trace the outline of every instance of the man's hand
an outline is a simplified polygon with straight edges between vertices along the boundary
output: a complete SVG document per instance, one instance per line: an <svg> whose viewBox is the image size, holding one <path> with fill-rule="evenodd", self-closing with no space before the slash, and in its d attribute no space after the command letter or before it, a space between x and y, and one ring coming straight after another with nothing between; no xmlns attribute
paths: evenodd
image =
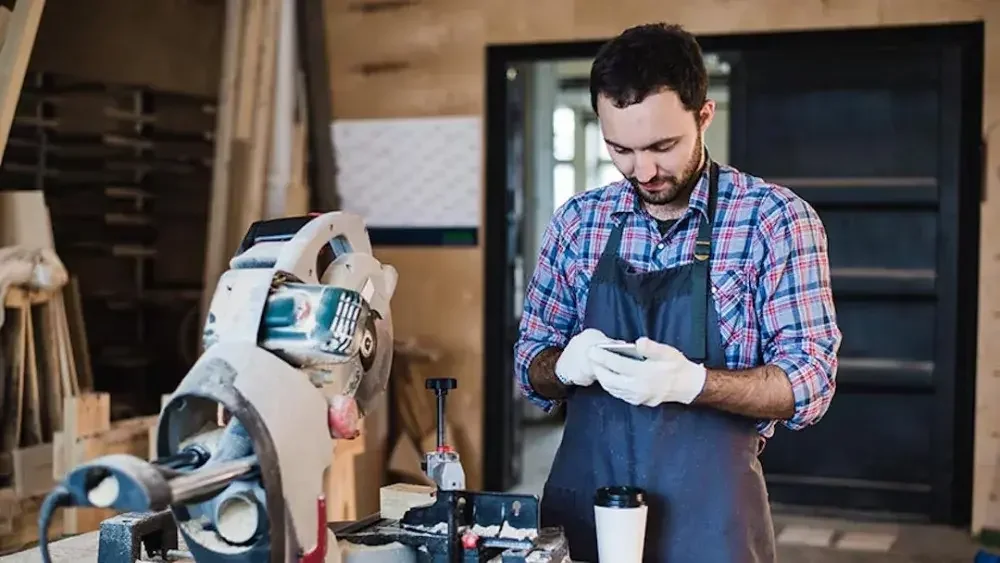
<svg viewBox="0 0 1000 563"><path fill-rule="evenodd" d="M595 382L595 373L589 357L589 350L599 344L613 341L597 329L589 328L573 337L562 352L555 367L555 373L557 377L564 385L589 386Z"/></svg>
<svg viewBox="0 0 1000 563"><path fill-rule="evenodd" d="M689 404L702 392L706 378L706 371L703 366L690 361L679 350L643 337L636 341L637 351L647 359L636 360L596 347L591 348L589 357L593 361L596 378L609 394L634 405L656 406L665 402L675 402Z"/></svg>

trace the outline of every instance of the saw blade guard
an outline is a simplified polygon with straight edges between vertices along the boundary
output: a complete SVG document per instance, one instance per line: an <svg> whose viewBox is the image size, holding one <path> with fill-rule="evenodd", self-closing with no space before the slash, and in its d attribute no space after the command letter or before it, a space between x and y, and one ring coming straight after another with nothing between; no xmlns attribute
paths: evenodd
<svg viewBox="0 0 1000 563"><path fill-rule="evenodd" d="M360 216L346 212L332 212L316 216L258 222L253 225L230 263L230 269L221 276L206 322L203 343L206 349L225 339L251 340L308 374L312 382L334 402L345 396L354 400L359 418L369 413L387 387L393 352L393 329L390 302L399 276L392 266L382 264L374 257L366 226Z"/></svg>
<svg viewBox="0 0 1000 563"><path fill-rule="evenodd" d="M169 457L194 446L206 453L207 463L185 475L182 488L171 480L175 496L184 489L183 501L169 505L184 541L198 560L242 560L269 563L292 560L286 554L307 551L318 545L317 529L327 536L325 512L319 517L316 504L325 496L324 473L330 464L333 441L327 423L326 397L300 371L253 344L223 341L202 355L164 406L157 424L156 449L158 458ZM216 409L221 405L232 417L220 427ZM339 555L331 550L324 561L339 561ZM327 537L324 545L331 545L335 538Z"/></svg>

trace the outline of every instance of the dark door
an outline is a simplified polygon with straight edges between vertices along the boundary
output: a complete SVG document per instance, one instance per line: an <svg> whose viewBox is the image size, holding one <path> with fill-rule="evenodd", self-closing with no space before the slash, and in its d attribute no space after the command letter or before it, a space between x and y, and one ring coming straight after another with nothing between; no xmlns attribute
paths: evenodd
<svg viewBox="0 0 1000 563"><path fill-rule="evenodd" d="M491 97L489 110L503 116L503 123L497 123L491 134L502 140L503 157L491 161L488 174L507 179L502 190L488 190L485 200L488 214L503 215L503 221L494 221L497 228L486 239L486 254L485 345L484 428L483 467L484 489L501 492L518 484L521 478L522 444L521 398L514 380L513 350L517 335L520 309L513 281L519 277L518 260L521 253L520 237L522 230L524 173L525 79L516 66L494 62L490 66L502 68L503 72L494 72L488 75L487 89L496 92L503 89L503 95Z"/></svg>
<svg viewBox="0 0 1000 563"><path fill-rule="evenodd" d="M981 32L972 27L971 40L961 33L859 34L857 40L770 42L766 48L744 50L732 59L731 106L731 164L745 171L791 188L816 208L827 230L832 281L839 323L844 335L835 398L827 415L818 425L796 433L780 427L761 456L773 503L910 514L930 520L959 523L968 517L971 474L971 391L974 379L975 316L979 180L978 168L981 92Z"/></svg>

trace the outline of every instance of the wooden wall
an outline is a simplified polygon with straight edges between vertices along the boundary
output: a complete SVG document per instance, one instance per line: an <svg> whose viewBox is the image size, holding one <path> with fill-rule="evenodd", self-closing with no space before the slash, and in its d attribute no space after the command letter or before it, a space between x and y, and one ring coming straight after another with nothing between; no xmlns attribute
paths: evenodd
<svg viewBox="0 0 1000 563"><path fill-rule="evenodd" d="M416 0L404 2L328 0L328 40L331 62L331 91L335 118L374 118L484 114L484 46L490 44L605 39L636 23L663 20L681 23L694 33L711 34L762 31L923 24L986 20L984 130L1000 118L1000 3L987 0L675 0L622 0L616 3L599 0ZM471 250L383 249L381 258L399 267L400 279L394 306L398 332L424 334L461 361L442 367L442 374L460 378L467 425L481 427L481 410L475 410L482 377L482 273L482 247ZM988 197L983 209L977 416L973 529L980 530L991 502L988 491L1000 452L1000 407L994 399L1000 392L1000 310L1000 231L1000 143L989 144ZM473 451L462 451L467 468L474 464L480 450L477 438Z"/></svg>
<svg viewBox="0 0 1000 563"><path fill-rule="evenodd" d="M218 95L222 45L222 21L225 2L197 0L144 1L122 0L47 0L30 63L31 69L86 77L98 81L143 84L153 88L214 97Z"/></svg>

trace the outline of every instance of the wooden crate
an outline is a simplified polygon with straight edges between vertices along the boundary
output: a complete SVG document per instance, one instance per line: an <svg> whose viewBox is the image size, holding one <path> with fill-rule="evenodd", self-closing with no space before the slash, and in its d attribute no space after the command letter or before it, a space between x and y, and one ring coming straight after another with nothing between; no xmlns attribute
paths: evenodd
<svg viewBox="0 0 1000 563"><path fill-rule="evenodd" d="M84 393L79 396L65 398L63 406L64 419L61 430L54 433L52 442L14 450L11 456L12 486L0 490L0 552L18 551L38 540L38 510L44 497L69 469L94 458L114 453L125 453L148 459L150 429L155 423L157 416L140 417L110 422L110 396L105 393ZM90 508L60 509L55 516L49 531L50 539L97 530L102 520L113 515L113 511Z"/></svg>

